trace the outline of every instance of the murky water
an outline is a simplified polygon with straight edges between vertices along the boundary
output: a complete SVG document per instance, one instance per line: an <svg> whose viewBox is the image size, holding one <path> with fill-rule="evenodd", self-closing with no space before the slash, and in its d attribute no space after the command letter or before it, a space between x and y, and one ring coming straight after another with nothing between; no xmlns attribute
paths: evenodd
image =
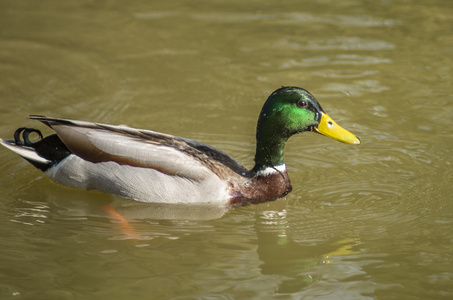
<svg viewBox="0 0 453 300"><path fill-rule="evenodd" d="M275 202L229 210L147 205L98 193L75 190L55 185L27 163L5 149L0 149L0 237L0 299L192 299L451 299L453 295L453 202L452 193L453 105L452 101L453 31L453 4L449 1L323 1L166 1L123 3L92 1L3 1L0 5L0 137L10 137L18 126L35 126L50 134L48 129L24 117L31 113L146 128L194 139L219 147L250 168L253 160L255 124L260 108L269 93L282 85L295 85L310 89L333 119L362 138L362 145L353 147L310 133L292 138L286 148L285 157L294 189L290 195ZM139 239L131 239L104 208L110 204L129 221Z"/></svg>

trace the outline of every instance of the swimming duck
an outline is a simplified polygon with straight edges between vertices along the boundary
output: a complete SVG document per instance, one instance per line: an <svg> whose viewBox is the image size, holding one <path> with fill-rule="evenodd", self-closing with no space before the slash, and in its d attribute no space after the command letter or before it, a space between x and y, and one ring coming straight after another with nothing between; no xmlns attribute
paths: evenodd
<svg viewBox="0 0 453 300"><path fill-rule="evenodd" d="M234 206L259 203L283 197L290 192L292 188L283 158L285 143L292 135L307 131L315 132L349 144L361 144L356 136L339 126L326 114L317 101L307 90L296 87L281 87L269 96L260 113L257 125L255 163L253 169L248 170L227 154L211 146L192 140L147 130L136 129L125 126L118 126L32 115L28 118L40 121L53 129L57 133L44 138L39 130L21 127L14 132L14 140L1 139L0 143L24 158L47 175L54 182L70 187L91 190L96 190L144 202L165 203L207 203L219 205ZM33 143L29 137L33 133L38 134L41 139Z"/></svg>

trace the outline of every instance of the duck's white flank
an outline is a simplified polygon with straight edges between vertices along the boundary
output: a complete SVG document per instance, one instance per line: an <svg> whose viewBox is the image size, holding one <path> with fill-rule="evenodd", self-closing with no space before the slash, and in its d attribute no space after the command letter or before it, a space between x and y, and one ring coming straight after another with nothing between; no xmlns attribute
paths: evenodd
<svg viewBox="0 0 453 300"><path fill-rule="evenodd" d="M75 155L71 154L58 164L45 171L46 175L57 183L67 186L81 189L92 190L98 190L103 192L137 200L143 202L166 203L194 203L222 205L227 204L230 197L228 193L228 187L226 183L221 180L216 176L209 176L209 170L205 169L204 176L199 176L197 181L176 175L168 175L151 168L145 168L126 165L121 165L112 161L97 163L92 163L82 159Z"/></svg>
<svg viewBox="0 0 453 300"><path fill-rule="evenodd" d="M258 176L267 176L279 173L286 171L286 166L285 164L281 164L281 165L274 166L272 167L268 167L262 170L260 170L255 174Z"/></svg>

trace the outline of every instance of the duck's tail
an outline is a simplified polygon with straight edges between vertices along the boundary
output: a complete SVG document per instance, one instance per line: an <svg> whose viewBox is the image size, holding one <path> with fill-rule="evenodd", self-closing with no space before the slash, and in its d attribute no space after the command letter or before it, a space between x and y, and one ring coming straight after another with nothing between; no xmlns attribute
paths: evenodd
<svg viewBox="0 0 453 300"><path fill-rule="evenodd" d="M56 135L52 135L44 138L40 131L35 129L22 127L16 130L14 134L14 140L4 139L0 139L0 144L11 150L25 159L38 169L45 171L65 158L71 153ZM29 136L33 133L39 134L40 140L36 142L32 142Z"/></svg>

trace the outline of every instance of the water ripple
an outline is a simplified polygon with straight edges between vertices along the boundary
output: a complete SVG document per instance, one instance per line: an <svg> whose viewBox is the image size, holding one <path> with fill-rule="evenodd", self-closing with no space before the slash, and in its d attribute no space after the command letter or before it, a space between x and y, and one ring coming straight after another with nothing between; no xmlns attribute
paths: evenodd
<svg viewBox="0 0 453 300"><path fill-rule="evenodd" d="M403 23L398 20L381 18L367 15L340 15L300 13L275 13L271 14L263 13L224 12L217 12L195 13L191 14L187 12L175 11L154 11L152 12L142 12L134 14L135 18L140 19L148 19L152 20L157 19L173 17L187 17L199 20L232 23L255 22L260 21L273 22L282 24L291 23L309 23L332 24L342 26L369 27L392 27Z"/></svg>
<svg viewBox="0 0 453 300"><path fill-rule="evenodd" d="M390 50L396 47L394 44L385 41L379 40L370 40L364 39L357 37L337 37L332 39L312 40L303 39L299 38L291 38L283 40L279 43L278 42L279 46L283 46L295 49L302 50L309 50L313 51L326 50L371 50L375 51L382 50Z"/></svg>
<svg viewBox="0 0 453 300"><path fill-rule="evenodd" d="M332 55L318 56L297 60L293 59L281 65L281 68L287 69L285 68L299 67L303 66L304 67L320 66L327 65L372 65L386 63L391 63L393 60L389 59L371 56L367 56L355 54L339 54L337 55Z"/></svg>

